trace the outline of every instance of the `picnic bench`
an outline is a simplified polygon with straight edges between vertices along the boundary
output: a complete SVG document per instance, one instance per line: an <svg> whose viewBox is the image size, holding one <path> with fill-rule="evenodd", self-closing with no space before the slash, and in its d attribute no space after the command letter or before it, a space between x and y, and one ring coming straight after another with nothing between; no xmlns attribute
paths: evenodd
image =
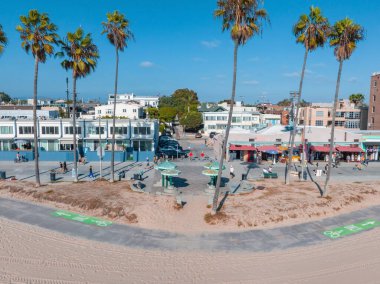
<svg viewBox="0 0 380 284"><path fill-rule="evenodd" d="M263 173L264 178L268 178L273 179L278 178L278 174L274 172L270 173L270 172L266 173Z"/></svg>

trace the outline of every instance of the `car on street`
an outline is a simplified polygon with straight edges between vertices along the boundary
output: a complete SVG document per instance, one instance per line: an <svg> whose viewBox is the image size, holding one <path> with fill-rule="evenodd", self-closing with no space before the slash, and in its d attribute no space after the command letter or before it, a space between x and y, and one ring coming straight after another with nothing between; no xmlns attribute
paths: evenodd
<svg viewBox="0 0 380 284"><path fill-rule="evenodd" d="M174 147L162 148L156 152L159 157L163 156L172 157L184 157L186 158L188 153L185 151L178 149L179 150L172 148Z"/></svg>
<svg viewBox="0 0 380 284"><path fill-rule="evenodd" d="M177 147L177 145L180 146L179 142L175 140L169 140L165 141L160 141L158 145L160 147L170 146Z"/></svg>
<svg viewBox="0 0 380 284"><path fill-rule="evenodd" d="M212 138L218 133L214 132L210 132L209 137L210 138Z"/></svg>

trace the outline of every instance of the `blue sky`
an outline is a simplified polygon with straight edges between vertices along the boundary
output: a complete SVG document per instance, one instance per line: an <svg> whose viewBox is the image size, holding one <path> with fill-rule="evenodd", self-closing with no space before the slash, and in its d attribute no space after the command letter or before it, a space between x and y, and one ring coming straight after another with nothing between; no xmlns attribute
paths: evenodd
<svg viewBox="0 0 380 284"><path fill-rule="evenodd" d="M169 95L179 88L189 88L195 90L202 101L218 101L229 97L231 92L233 45L228 32L222 33L220 19L213 18L213 12L216 7L216 0L199 0L185 1L163 0L110 0L106 1L102 0L2 0L2 7L0 11L0 22L9 38L9 44L5 52L0 58L0 89L15 97L31 97L33 88L33 59L21 49L19 36L15 29L20 15L25 14L31 9L36 9L49 14L53 22L59 26L59 35L64 36L67 31L74 31L80 24L86 32L92 33L94 42L98 45L101 57L96 71L88 77L78 82L78 97L83 98L105 98L107 94L113 92L113 85L115 64L113 48L101 33L102 28L100 23L105 20L105 14L109 11L118 10L127 16L136 39L120 57L119 92L133 92L138 95ZM380 71L380 23L377 18L380 8L380 1L370 0L267 0L264 5L270 16L271 24L265 27L262 37L256 37L239 50L237 98L251 103L265 100L276 102L288 96L289 92L298 89L300 71L303 58L303 47L296 44L291 29L301 13L307 13L310 5L319 6L332 23L347 16L364 26L366 30L366 40L360 44L352 58L344 64L341 91L341 97L348 97L350 93L363 92L368 98L370 75L376 71ZM338 67L331 48L326 47L311 54L308 63L303 96L307 101L331 101L335 90L335 83ZM66 85L65 78L71 75L61 68L59 60L51 59L45 64L40 66L39 89L39 96L56 98L65 96Z"/></svg>

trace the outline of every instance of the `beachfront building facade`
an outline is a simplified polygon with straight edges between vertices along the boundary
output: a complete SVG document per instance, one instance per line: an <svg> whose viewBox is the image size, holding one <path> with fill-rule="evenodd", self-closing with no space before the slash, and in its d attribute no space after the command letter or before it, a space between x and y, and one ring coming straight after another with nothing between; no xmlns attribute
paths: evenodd
<svg viewBox="0 0 380 284"><path fill-rule="evenodd" d="M158 107L159 101L159 96L137 96L133 94L135 93L128 93L124 94L117 94L116 97L116 103L127 103L131 101L137 102L141 106L144 108L151 107ZM109 94L108 99L108 104L111 105L114 103L114 94Z"/></svg>
<svg viewBox="0 0 380 284"><path fill-rule="evenodd" d="M132 160L139 161L145 160L146 157L153 158L158 139L158 122L155 120L139 120L119 119L116 121L115 134L115 161L121 161ZM38 126L37 131L40 153L40 160L45 161L69 161L73 159L73 125L71 120L67 119L57 119L53 120L38 120ZM78 119L76 123L78 152L79 157L85 157L86 160L91 161L98 160L97 151L100 144L105 152L104 160L109 161L112 139L112 134L114 130L112 126L112 119L90 120ZM32 120L20 120L2 119L0 122L0 160L13 160L18 152L26 157L30 160L34 159L33 147L34 141L33 142L34 129Z"/></svg>
<svg viewBox="0 0 380 284"><path fill-rule="evenodd" d="M32 119L33 117L33 108L32 106L24 105L1 105L0 108L0 119ZM59 112L57 108L52 108L42 109L39 105L37 108L37 117L41 119L51 119L58 118L59 116Z"/></svg>
<svg viewBox="0 0 380 284"><path fill-rule="evenodd" d="M119 118L140 119L142 119L144 115L143 107L138 103L134 101L130 101L126 102L116 103L116 109L115 116ZM111 117L113 116L114 106L113 104L109 104L105 105L95 106L94 118L105 117Z"/></svg>
<svg viewBox="0 0 380 284"><path fill-rule="evenodd" d="M222 111L210 112L202 112L203 117L204 129L205 133L216 132L220 133L224 132L227 126L229 111L221 110ZM241 129L253 131L257 129L260 125L260 113L256 112L238 111L233 111L232 118L231 129Z"/></svg>
<svg viewBox="0 0 380 284"><path fill-rule="evenodd" d="M371 79L370 94L369 105L368 116L368 120L367 124L368 126L368 130L380 130L380 72L377 72L372 75Z"/></svg>
<svg viewBox="0 0 380 284"><path fill-rule="evenodd" d="M365 117L366 108L358 107L353 104L348 100L339 100L337 105L335 127L338 129L347 129L358 130L363 129L363 117ZM316 126L331 127L332 121L332 113L333 103L313 103L309 106L301 107L299 111L299 125Z"/></svg>

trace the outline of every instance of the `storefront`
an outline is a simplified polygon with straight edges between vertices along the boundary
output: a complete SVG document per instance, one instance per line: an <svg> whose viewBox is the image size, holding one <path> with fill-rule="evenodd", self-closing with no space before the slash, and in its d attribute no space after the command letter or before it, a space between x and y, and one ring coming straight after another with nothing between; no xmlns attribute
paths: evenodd
<svg viewBox="0 0 380 284"><path fill-rule="evenodd" d="M310 163L312 163L315 161L328 161L328 157L330 150L330 146L325 145L321 146L323 145L317 146L319 145L314 145L310 147L309 160ZM334 148L333 152L336 152Z"/></svg>
<svg viewBox="0 0 380 284"><path fill-rule="evenodd" d="M336 149L340 159L344 161L351 162L360 162L363 156L364 156L364 152L361 148L356 145L353 145L349 146L337 146Z"/></svg>
<svg viewBox="0 0 380 284"><path fill-rule="evenodd" d="M368 160L373 161L379 161L380 159L379 150L380 152L380 136L363 136L362 140L363 142L363 147L365 151L366 157Z"/></svg>
<svg viewBox="0 0 380 284"><path fill-rule="evenodd" d="M246 162L257 162L257 150L254 146L248 145L239 145L231 144L229 148L229 156L231 160L233 160L237 159Z"/></svg>
<svg viewBox="0 0 380 284"><path fill-rule="evenodd" d="M258 156L260 159L261 160L271 161L275 163L278 162L280 154L277 147L274 145L264 145L262 146L257 146Z"/></svg>

